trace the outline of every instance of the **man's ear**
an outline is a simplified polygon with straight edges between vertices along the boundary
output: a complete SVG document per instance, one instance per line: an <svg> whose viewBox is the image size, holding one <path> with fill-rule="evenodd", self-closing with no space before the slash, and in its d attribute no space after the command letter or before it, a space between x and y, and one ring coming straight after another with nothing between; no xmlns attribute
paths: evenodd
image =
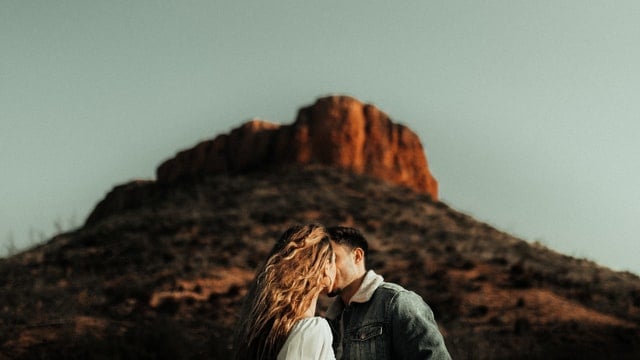
<svg viewBox="0 0 640 360"><path fill-rule="evenodd" d="M364 262L364 251L362 248L356 247L354 250L353 255L354 253L354 262L357 264L361 263L359 262Z"/></svg>

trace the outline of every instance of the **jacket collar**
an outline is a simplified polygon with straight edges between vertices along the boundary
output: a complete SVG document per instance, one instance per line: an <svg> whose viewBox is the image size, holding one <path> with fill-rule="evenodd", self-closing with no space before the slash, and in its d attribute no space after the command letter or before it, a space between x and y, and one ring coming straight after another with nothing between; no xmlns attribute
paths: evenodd
<svg viewBox="0 0 640 360"><path fill-rule="evenodd" d="M349 303L365 303L369 301L378 287L382 284L384 280L382 276L377 274L372 270L369 270L365 275L361 285L356 293L354 294ZM332 319L336 319L345 307L345 305L339 296L337 297L329 307L326 313L327 318Z"/></svg>

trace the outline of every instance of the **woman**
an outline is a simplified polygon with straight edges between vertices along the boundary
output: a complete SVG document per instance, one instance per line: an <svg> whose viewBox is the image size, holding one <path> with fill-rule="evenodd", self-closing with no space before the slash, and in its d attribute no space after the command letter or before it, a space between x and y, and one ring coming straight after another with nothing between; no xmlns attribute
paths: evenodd
<svg viewBox="0 0 640 360"><path fill-rule="evenodd" d="M328 322L323 318L315 317L316 305L319 294L332 288L336 272L335 257L329 238L324 227L314 224L302 226L295 226L288 229L276 243L270 253L266 262L258 273L245 300L234 342L237 360L260 359L335 359L332 347L332 335Z"/></svg>

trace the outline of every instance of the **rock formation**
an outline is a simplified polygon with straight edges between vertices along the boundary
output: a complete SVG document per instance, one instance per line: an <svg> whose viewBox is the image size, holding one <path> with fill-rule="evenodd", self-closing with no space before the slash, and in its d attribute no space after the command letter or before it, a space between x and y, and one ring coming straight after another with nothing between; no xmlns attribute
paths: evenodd
<svg viewBox="0 0 640 360"><path fill-rule="evenodd" d="M196 178L211 174L244 172L291 164L310 164L315 163L337 167L361 174L366 174L428 194L436 201L438 197L437 182L429 171L423 147L417 135L405 126L393 123L387 115L374 106L365 104L353 98L344 96L332 96L319 99L316 103L299 111L296 121L291 125L280 125L254 119L227 134L221 135L213 140L203 142L191 149L183 151L161 165L157 171L158 183L170 184L180 180Z"/></svg>
<svg viewBox="0 0 640 360"><path fill-rule="evenodd" d="M211 175L222 174L238 174L261 170L271 170L280 166L318 164L334 167L378 178L429 195L434 201L438 200L438 183L430 173L423 147L417 135L405 126L392 122L386 114L372 105L364 104L351 96L331 96L318 99L313 105L300 109L295 122L290 125L281 125L260 120L249 121L227 134L218 135L215 139L201 142L194 147L180 152L157 168L157 181L137 181L116 187L101 201L88 218L87 223L93 223L119 211L132 209L162 196L161 189L186 181L197 181Z"/></svg>

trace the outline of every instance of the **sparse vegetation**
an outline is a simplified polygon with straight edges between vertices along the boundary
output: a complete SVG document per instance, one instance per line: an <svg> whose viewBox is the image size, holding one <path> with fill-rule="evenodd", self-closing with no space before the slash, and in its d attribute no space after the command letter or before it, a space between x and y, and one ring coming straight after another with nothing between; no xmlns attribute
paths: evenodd
<svg viewBox="0 0 640 360"><path fill-rule="evenodd" d="M30 227L28 233L28 239L23 246L18 246L13 232L11 231L7 234L4 246L0 252L0 258L6 257L10 257L21 251L36 247L38 245L42 244L47 240L47 236L44 231L38 230L34 227ZM67 226L65 226L63 221L59 218L54 221L54 234L61 234L65 232L70 232L79 227L75 216L74 214L67 221Z"/></svg>
<svg viewBox="0 0 640 360"><path fill-rule="evenodd" d="M7 235L7 239L5 242L4 252L6 257L9 257L15 255L18 251L17 246L16 248L14 236L12 232L11 232Z"/></svg>

